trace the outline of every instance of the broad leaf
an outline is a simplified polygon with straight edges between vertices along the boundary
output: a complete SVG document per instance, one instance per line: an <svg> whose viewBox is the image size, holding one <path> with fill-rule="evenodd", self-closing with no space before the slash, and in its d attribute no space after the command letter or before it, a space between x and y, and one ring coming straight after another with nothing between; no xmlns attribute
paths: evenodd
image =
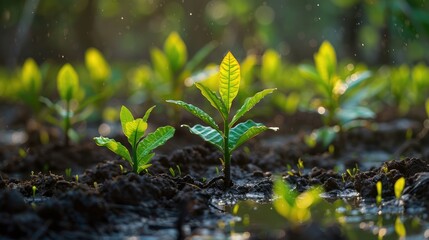
<svg viewBox="0 0 429 240"><path fill-rule="evenodd" d="M170 83L172 80L172 69L170 69L170 64L165 54L160 50L156 48L151 50L151 61L154 69L156 73L159 77L162 82L165 82Z"/></svg>
<svg viewBox="0 0 429 240"><path fill-rule="evenodd" d="M147 110L142 119L143 119L144 122L147 122L150 115L152 111L156 106L155 105L153 106Z"/></svg>
<svg viewBox="0 0 429 240"><path fill-rule="evenodd" d="M343 125L354 120L361 119L371 119L375 117L375 113L370 109L366 107L356 106L358 107L348 108L342 108L337 111L335 115L338 119L342 125Z"/></svg>
<svg viewBox="0 0 429 240"><path fill-rule="evenodd" d="M251 120L246 121L239 124L230 130L228 146L230 152L231 152L244 143L248 140L269 129L277 131L277 128L270 128L260 123L256 123Z"/></svg>
<svg viewBox="0 0 429 240"><path fill-rule="evenodd" d="M405 186L405 179L406 178L402 177L400 178L396 181L394 185L394 189L395 197L398 199L400 199Z"/></svg>
<svg viewBox="0 0 429 240"><path fill-rule="evenodd" d="M320 47L318 52L314 55L314 59L317 70L320 76L324 81L328 83L333 79L334 75L335 75L337 62L336 61L336 55L335 51L333 47L328 41L324 41Z"/></svg>
<svg viewBox="0 0 429 240"><path fill-rule="evenodd" d="M164 51L169 61L172 68L173 72L177 72L179 70L183 67L187 60L187 51L185 43L183 41L177 32L172 32L167 38L164 44Z"/></svg>
<svg viewBox="0 0 429 240"><path fill-rule="evenodd" d="M57 77L57 86L60 97L65 101L69 102L72 99L76 98L79 90L79 81L78 76L76 72L73 67L69 64L65 64L60 70Z"/></svg>
<svg viewBox="0 0 429 240"><path fill-rule="evenodd" d="M96 81L104 81L108 78L110 77L111 73L110 67L109 65L104 58L100 51L94 48L90 48L86 51L85 56L85 64L90 73L91 79L95 80Z"/></svg>
<svg viewBox="0 0 429 240"><path fill-rule="evenodd" d="M218 131L220 131L218 126L212 117L199 108L190 104L186 103L182 101L171 100L167 100L167 102L171 103L176 104L182 107L186 110L194 115L199 118L207 124Z"/></svg>
<svg viewBox="0 0 429 240"><path fill-rule="evenodd" d="M97 145L100 146L104 146L116 154L120 156L126 160L130 163L133 164L129 153L128 149L121 144L122 143L117 142L113 139L108 138L100 136L101 137L95 137L94 139Z"/></svg>
<svg viewBox="0 0 429 240"><path fill-rule="evenodd" d="M186 125L180 125L183 127L187 127L190 131L192 133L199 136L204 140L212 144L222 151L223 153L223 146L224 144L222 135L216 130L212 128L207 126L203 126L199 124L197 124L191 128L190 126Z"/></svg>
<svg viewBox="0 0 429 240"><path fill-rule="evenodd" d="M353 89L361 83L370 78L371 77L371 73L368 71L364 71L362 72L353 74L348 78L346 80L346 85L347 87L346 92L351 90Z"/></svg>
<svg viewBox="0 0 429 240"><path fill-rule="evenodd" d="M250 110L261 100L267 95L271 93L277 89L273 88L271 89L266 89L257 93L253 96L246 99L244 103L241 107L236 113L231 121L229 125L231 127L246 113Z"/></svg>
<svg viewBox="0 0 429 240"><path fill-rule="evenodd" d="M218 110L224 119L227 117L227 112L225 104L222 101L215 92L212 91L207 87L201 84L197 83L196 82L196 87L200 90L203 96L210 102L212 106Z"/></svg>
<svg viewBox="0 0 429 240"><path fill-rule="evenodd" d="M238 62L232 54L231 52L228 52L221 63L220 67L219 76L220 79L219 84L219 90L221 98L224 103L226 107L229 113L232 103L233 99L237 96L239 88L240 82L240 67Z"/></svg>
<svg viewBox="0 0 429 240"><path fill-rule="evenodd" d="M127 136L126 132L125 134L126 127L126 123L133 121L134 121L134 118L130 110L124 106L122 106L120 112L120 116L121 126L124 134Z"/></svg>
<svg viewBox="0 0 429 240"><path fill-rule="evenodd" d="M149 134L138 144L137 149L137 162L147 163L148 160L145 160L146 156L153 150L158 147L162 145L169 139L174 135L175 130L173 127L169 126L165 126L157 129L153 132Z"/></svg>
<svg viewBox="0 0 429 240"><path fill-rule="evenodd" d="M139 118L125 124L125 129L123 129L124 133L127 137L129 142L134 147L143 136L147 128L148 124L142 120L144 119Z"/></svg>
<svg viewBox="0 0 429 240"><path fill-rule="evenodd" d="M42 83L40 70L39 69L37 64L32 58L28 58L25 62L22 69L22 76L21 76L24 87L28 92L26 94L30 93L33 94L38 94L40 91Z"/></svg>

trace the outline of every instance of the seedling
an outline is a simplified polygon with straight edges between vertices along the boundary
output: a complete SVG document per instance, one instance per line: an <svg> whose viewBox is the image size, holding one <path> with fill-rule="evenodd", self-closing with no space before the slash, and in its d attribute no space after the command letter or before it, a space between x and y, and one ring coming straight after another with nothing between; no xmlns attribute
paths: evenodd
<svg viewBox="0 0 429 240"><path fill-rule="evenodd" d="M380 181L379 180L376 184L377 193L376 200L377 205L380 206L382 199L382 182Z"/></svg>
<svg viewBox="0 0 429 240"><path fill-rule="evenodd" d="M312 80L320 96L315 103L318 113L322 116L325 126L322 130L328 133L312 135L320 138L316 139L326 147L335 139L336 134L346 129L362 125L364 122L357 120L366 119L370 119L375 116L374 112L368 108L360 105L363 100L375 94L378 89L358 88L362 83L370 78L371 74L367 71L357 72L344 77L339 76L337 72L337 60L335 51L333 47L327 40L321 44L319 51L314 56L315 66L305 65L300 66L299 70L305 78ZM338 125L339 129L334 129Z"/></svg>
<svg viewBox="0 0 429 240"><path fill-rule="evenodd" d="M37 100L39 99L42 86L42 76L38 66L36 62L31 58L30 58L25 61L21 72L21 76L20 87L18 91L19 98L26 104L32 108L33 114L38 114L40 110L40 102Z"/></svg>
<svg viewBox="0 0 429 240"><path fill-rule="evenodd" d="M174 135L175 130L173 127L169 126L160 127L153 132L144 137L146 130L148 126L147 121L151 112L155 106L148 109L143 117L135 119L129 109L122 105L120 113L120 119L124 135L126 136L131 147L131 152L124 146L121 143L109 138L100 136L94 138L97 145L106 147L130 163L135 173L139 173L151 166L150 161L155 154L151 151L163 144Z"/></svg>
<svg viewBox="0 0 429 240"><path fill-rule="evenodd" d="M212 144L216 147L223 153L224 170L224 187L225 189L231 186L231 155L234 150L251 138L269 129L275 131L279 128L267 127L260 123L257 123L251 120L237 124L236 123L245 113L249 111L262 99L267 95L273 92L276 89L267 89L257 93L252 97L247 98L242 106L230 120L230 113L232 102L237 95L239 90L240 80L240 65L231 52L228 52L221 63L219 75L219 95L202 84L196 83L196 87L200 90L202 94L210 103L214 108L218 110L223 120L223 125L224 129L222 132L214 119L208 114L196 106L181 101L173 100L167 100L167 102L179 105L194 115L210 126L203 126L199 124L192 127L183 124L182 127L187 127L191 133L198 135L204 140Z"/></svg>
<svg viewBox="0 0 429 240"><path fill-rule="evenodd" d="M65 176L68 178L72 177L71 176L71 168L66 168L65 171Z"/></svg>
<svg viewBox="0 0 429 240"><path fill-rule="evenodd" d="M394 191L396 199L399 201L402 195L403 190L405 186L405 179L406 178L402 177L400 178L395 182L394 187Z"/></svg>
<svg viewBox="0 0 429 240"><path fill-rule="evenodd" d="M37 187L33 185L32 188L32 195L34 199L36 194L37 188Z"/></svg>
<svg viewBox="0 0 429 240"><path fill-rule="evenodd" d="M79 175L77 174L76 173L75 178L76 183L78 183L79 179Z"/></svg>

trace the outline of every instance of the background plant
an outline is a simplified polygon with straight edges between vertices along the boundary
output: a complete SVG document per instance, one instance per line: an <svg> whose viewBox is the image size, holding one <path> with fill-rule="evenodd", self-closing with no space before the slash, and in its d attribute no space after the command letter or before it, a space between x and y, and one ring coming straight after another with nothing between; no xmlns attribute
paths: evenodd
<svg viewBox="0 0 429 240"><path fill-rule="evenodd" d="M196 83L196 87L200 89L201 93L220 114L223 120L223 132L219 127L211 116L197 107L179 100L168 100L166 101L178 105L182 107L210 126L203 126L199 124L192 127L185 125L181 125L190 129L190 132L199 136L219 149L223 154L224 178L225 188L231 187L231 172L230 168L231 162L231 155L234 150L251 138L269 129L274 130L278 128L269 128L260 123L256 123L251 120L237 124L236 123L245 113L249 111L262 99L267 95L273 92L276 89L268 89L258 92L252 97L247 98L241 108L237 110L236 114L230 119L230 112L233 100L237 96L239 89L241 77L240 66L238 62L229 51L221 63L219 73L219 89L220 97L218 94L202 84Z"/></svg>
<svg viewBox="0 0 429 240"><path fill-rule="evenodd" d="M120 113L120 119L123 132L131 146L131 151L129 150L118 141L105 137L95 137L94 140L98 146L103 146L120 156L130 164L135 173L139 173L151 166L150 161L155 155L152 151L163 144L174 135L175 129L170 126L159 127L154 132L150 133L145 137L145 132L147 129L148 125L147 121L154 106L148 109L142 118L135 119L129 109L122 105Z"/></svg>

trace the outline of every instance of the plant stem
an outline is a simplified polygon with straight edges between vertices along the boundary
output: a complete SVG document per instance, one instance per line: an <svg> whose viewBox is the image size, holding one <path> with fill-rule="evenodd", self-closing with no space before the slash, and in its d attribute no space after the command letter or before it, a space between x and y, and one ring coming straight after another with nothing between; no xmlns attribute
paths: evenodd
<svg viewBox="0 0 429 240"><path fill-rule="evenodd" d="M65 146L69 146L69 138L68 134L70 126L70 101L66 101L66 113L64 121L64 140Z"/></svg>
<svg viewBox="0 0 429 240"><path fill-rule="evenodd" d="M227 116L224 121L224 132L225 136L224 141L224 165L224 189L228 189L232 184L231 179L231 171L230 167L231 163L231 154L228 147L229 137L229 131L228 116Z"/></svg>
<svg viewBox="0 0 429 240"><path fill-rule="evenodd" d="M136 148L137 150L137 144L134 144L132 147L132 157L133 167L133 171L136 173L138 173L138 168L137 157L137 153Z"/></svg>

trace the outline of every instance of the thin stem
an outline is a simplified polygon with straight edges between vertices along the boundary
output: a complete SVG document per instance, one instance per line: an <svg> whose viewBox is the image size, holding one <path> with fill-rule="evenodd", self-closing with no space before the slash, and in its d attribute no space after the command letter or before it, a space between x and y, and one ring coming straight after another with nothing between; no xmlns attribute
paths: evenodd
<svg viewBox="0 0 429 240"><path fill-rule="evenodd" d="M226 116L226 117L224 120L224 132L225 136L224 141L224 165L225 163L224 170L224 189L225 189L229 188L232 184L231 183L231 171L230 167L231 163L231 154L228 147L229 137L229 133L228 116Z"/></svg>

